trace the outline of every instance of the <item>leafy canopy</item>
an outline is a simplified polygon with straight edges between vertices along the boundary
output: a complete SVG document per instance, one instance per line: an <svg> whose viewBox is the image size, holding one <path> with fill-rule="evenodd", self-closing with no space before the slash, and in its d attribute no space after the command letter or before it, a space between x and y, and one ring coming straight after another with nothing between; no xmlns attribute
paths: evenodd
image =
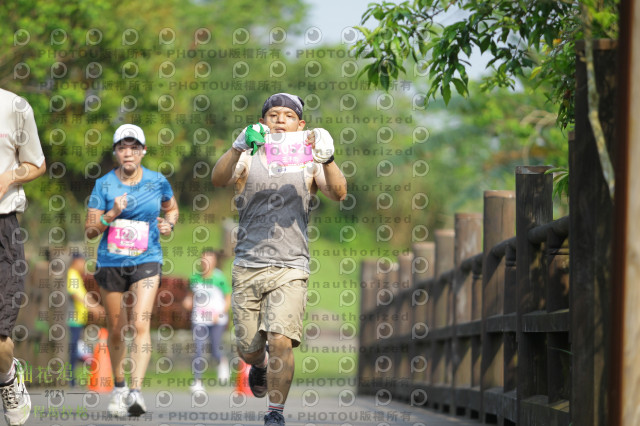
<svg viewBox="0 0 640 426"><path fill-rule="evenodd" d="M574 42L583 37L584 26L589 24L594 38L617 38L617 0L552 1L548 0L413 0L396 4L388 2L371 3L362 17L362 25L371 19L378 21L376 27L371 30L363 26L357 27L364 37L354 48L358 57L374 59L363 70L371 84L387 90L391 81L398 78L400 72L405 73L404 60L411 59L428 72L429 85L425 102L430 98L435 99L438 91L447 104L451 98L453 87L461 96L469 96L469 81L467 70L473 47L483 53L487 52L492 56L487 66L494 72L485 78L481 89L488 90L498 87L514 88L518 78L533 79L537 85L545 83L547 99L558 107L558 123L563 127L573 122L573 106L575 57ZM457 9L464 13L464 18L445 26L439 23L445 14ZM590 22L583 22L580 11L581 4L589 10Z"/></svg>

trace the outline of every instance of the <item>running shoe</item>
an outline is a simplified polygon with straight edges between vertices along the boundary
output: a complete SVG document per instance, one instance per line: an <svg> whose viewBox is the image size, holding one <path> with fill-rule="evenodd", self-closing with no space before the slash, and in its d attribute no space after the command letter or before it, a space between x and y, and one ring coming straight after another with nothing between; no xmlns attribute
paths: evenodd
<svg viewBox="0 0 640 426"><path fill-rule="evenodd" d="M193 385L190 386L190 392L193 394L200 392L205 392L205 389L203 385L201 380L195 380Z"/></svg>
<svg viewBox="0 0 640 426"><path fill-rule="evenodd" d="M31 400L24 383L24 372L21 363L14 357L15 373L14 379L9 383L0 386L0 395L2 399L5 419L9 425L23 425L29 417L31 408Z"/></svg>
<svg viewBox="0 0 640 426"><path fill-rule="evenodd" d="M127 399L128 412L130 416L139 417L147 411L142 395L139 390L133 390L129 392Z"/></svg>
<svg viewBox="0 0 640 426"><path fill-rule="evenodd" d="M127 409L126 398L129 393L129 389L126 385L122 387L114 387L111 393L111 395L107 410L112 416L119 417L127 417Z"/></svg>
<svg viewBox="0 0 640 426"><path fill-rule="evenodd" d="M267 384L267 367L262 368L252 365L249 374L248 380L250 389L255 397L259 398L263 398L266 394L268 389ZM266 347L266 353L269 354L268 344Z"/></svg>
<svg viewBox="0 0 640 426"><path fill-rule="evenodd" d="M264 426L283 426L285 425L285 421L284 416L280 413L275 411L271 411L271 412L264 416Z"/></svg>

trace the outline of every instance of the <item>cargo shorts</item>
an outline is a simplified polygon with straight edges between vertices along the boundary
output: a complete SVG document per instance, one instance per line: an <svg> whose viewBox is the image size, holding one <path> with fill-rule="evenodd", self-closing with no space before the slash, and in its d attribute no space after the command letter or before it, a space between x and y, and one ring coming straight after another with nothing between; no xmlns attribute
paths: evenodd
<svg viewBox="0 0 640 426"><path fill-rule="evenodd" d="M293 348L299 346L302 338L302 326L307 298L307 286L309 274L303 270L291 268L283 268L271 266L262 268L250 268L234 265L232 271L232 295L231 300L236 341L239 350L244 353L256 352L266 345L267 332L278 333L291 339Z"/></svg>

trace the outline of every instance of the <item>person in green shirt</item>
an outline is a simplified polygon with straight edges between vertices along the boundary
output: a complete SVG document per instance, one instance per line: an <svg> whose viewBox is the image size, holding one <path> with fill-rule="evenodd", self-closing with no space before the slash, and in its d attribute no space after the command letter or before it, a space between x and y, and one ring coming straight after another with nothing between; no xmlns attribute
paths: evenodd
<svg viewBox="0 0 640 426"><path fill-rule="evenodd" d="M217 268L218 256L214 250L207 248L202 252L200 260L200 268L201 272L193 274L190 278L190 291L183 301L183 305L186 310L191 312L192 329L195 346L195 354L192 366L194 377L194 383L190 388L192 393L205 391L202 381L202 374L208 365L208 361L204 355L204 349L208 338L211 345L211 356L218 366L218 381L229 380L229 369L228 360L224 357L221 346L222 335L227 326L229 318L228 314L231 302L231 286L221 270Z"/></svg>

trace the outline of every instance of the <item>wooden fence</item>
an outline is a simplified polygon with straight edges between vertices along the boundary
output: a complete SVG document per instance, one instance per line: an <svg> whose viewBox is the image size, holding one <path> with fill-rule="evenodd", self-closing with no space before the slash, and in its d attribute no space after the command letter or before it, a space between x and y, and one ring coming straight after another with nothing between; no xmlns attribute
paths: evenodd
<svg viewBox="0 0 640 426"><path fill-rule="evenodd" d="M502 424L515 424L518 418L538 419L537 424L569 424L570 376L568 232L568 217L552 222L552 176L544 173L548 167L519 167L516 172L516 191L486 191L484 202L484 214L456 214L455 230L436 230L435 243L415 243L412 255L400 257L396 263L385 261L365 261L362 266L361 339L359 392L382 394L450 413Z"/></svg>
<svg viewBox="0 0 640 426"><path fill-rule="evenodd" d="M381 401L396 399L448 413L477 419L484 423L504 425L605 425L607 420L611 338L611 261L613 204L601 168L595 141L588 118L586 72L582 54L578 53L577 70L575 139L569 140L570 216L552 221L552 175L544 173L548 167L518 167L515 173L516 191L485 191L483 214L456 214L454 229L435 231L434 242L414 243L411 253L397 258L365 260L361 266L360 355L358 373L360 394L375 394ZM615 74L616 54L614 41L594 41L594 60L600 103L598 110L610 156L615 153Z"/></svg>

